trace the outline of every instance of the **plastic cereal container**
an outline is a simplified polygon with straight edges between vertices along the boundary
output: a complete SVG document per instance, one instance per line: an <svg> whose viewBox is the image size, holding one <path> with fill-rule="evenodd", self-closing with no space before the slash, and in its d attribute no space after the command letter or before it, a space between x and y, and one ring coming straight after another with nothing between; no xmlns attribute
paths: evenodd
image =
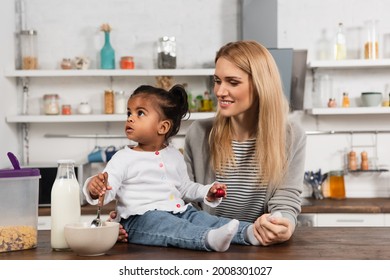
<svg viewBox="0 0 390 280"><path fill-rule="evenodd" d="M39 169L24 168L22 169L6 169L0 170L0 212L3 214L0 220L0 253L5 252L28 249L35 248L37 244L38 207L39 187L40 172Z"/></svg>

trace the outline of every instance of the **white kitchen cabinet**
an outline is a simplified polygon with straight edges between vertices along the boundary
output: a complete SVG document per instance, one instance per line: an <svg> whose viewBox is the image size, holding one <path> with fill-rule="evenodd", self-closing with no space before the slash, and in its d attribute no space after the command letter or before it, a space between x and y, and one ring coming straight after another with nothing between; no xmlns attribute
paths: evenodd
<svg viewBox="0 0 390 280"><path fill-rule="evenodd" d="M386 227L390 227L390 214L386 214L388 213L384 214L384 218L385 224Z"/></svg>
<svg viewBox="0 0 390 280"><path fill-rule="evenodd" d="M317 213L317 219L316 219L318 227L368 227L385 226L385 214L381 213L370 214L362 213Z"/></svg>

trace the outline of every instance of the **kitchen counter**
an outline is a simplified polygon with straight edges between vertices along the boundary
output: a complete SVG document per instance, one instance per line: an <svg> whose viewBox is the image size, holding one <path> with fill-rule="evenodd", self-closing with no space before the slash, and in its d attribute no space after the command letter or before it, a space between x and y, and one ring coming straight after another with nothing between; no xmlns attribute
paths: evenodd
<svg viewBox="0 0 390 280"><path fill-rule="evenodd" d="M318 200L311 198L305 198L304 201L307 202L302 205L302 213L368 213L366 214L375 213L390 213L390 198L349 198L342 200L330 199L326 199Z"/></svg>
<svg viewBox="0 0 390 280"><path fill-rule="evenodd" d="M390 198L348 198L344 200L340 200L328 199L317 200L312 198L304 198L305 203L302 206L302 213L390 213ZM97 210L96 206L86 205L81 208L81 210L83 215L95 215ZM102 208L102 214L109 214L109 212L115 209L115 202L112 202ZM50 207L39 207L39 216L50 216Z"/></svg>
<svg viewBox="0 0 390 280"><path fill-rule="evenodd" d="M340 260L344 259L353 260L381 259L390 260L390 249L389 228L379 227L372 228L366 227L333 228L323 227L319 228L311 227L299 227L290 240L284 243L266 247L232 245L228 251L222 253L198 251L175 248L169 248L118 243L105 255L94 257L81 257L71 251L61 252L52 251L50 244L50 231L38 231L38 248L26 250L0 253L0 260L82 260L86 259L101 260L182 260L276 260Z"/></svg>

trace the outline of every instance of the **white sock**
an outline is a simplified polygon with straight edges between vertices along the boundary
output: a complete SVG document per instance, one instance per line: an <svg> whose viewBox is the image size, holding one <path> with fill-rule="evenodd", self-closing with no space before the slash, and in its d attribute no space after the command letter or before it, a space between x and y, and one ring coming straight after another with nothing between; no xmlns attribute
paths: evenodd
<svg viewBox="0 0 390 280"><path fill-rule="evenodd" d="M220 228L210 230L207 235L206 238L206 244L213 250L219 252L223 252L227 250L229 248L231 241L238 230L239 222L238 220L233 219L233 220L223 226L219 227Z"/></svg>
<svg viewBox="0 0 390 280"><path fill-rule="evenodd" d="M260 243L257 239L254 234L254 226L253 224L249 226L248 226L245 233L245 240L248 242L252 245L259 246L260 244Z"/></svg>

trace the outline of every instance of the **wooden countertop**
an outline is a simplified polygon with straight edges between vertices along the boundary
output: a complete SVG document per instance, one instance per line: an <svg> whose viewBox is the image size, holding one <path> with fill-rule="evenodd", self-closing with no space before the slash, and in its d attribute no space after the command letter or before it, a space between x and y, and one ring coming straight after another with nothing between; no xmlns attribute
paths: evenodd
<svg viewBox="0 0 390 280"><path fill-rule="evenodd" d="M304 201L309 203L310 205L302 204L302 213L390 213L390 198L348 198L343 200L327 199L318 200L310 198L306 198Z"/></svg>
<svg viewBox="0 0 390 280"><path fill-rule="evenodd" d="M305 203L302 206L302 213L390 213L390 198L348 198L344 200L340 200L328 199L318 200L311 198L304 198ZM86 205L81 207L83 215L95 215L97 210L96 206ZM109 212L115 209L115 202L112 202L102 208L102 214L109 214ZM50 207L39 207L39 216L50 216Z"/></svg>
<svg viewBox="0 0 390 280"><path fill-rule="evenodd" d="M0 253L0 260L82 260L86 259L95 260L189 260L294 260L390 260L390 249L389 228L381 227L370 228L366 227L329 228L325 227L299 227L290 240L284 243L266 247L232 245L228 251L221 253L190 250L175 248L170 248L118 243L105 255L94 257L81 257L71 251L63 252L52 251L50 244L50 231L38 231L38 248L26 250Z"/></svg>

